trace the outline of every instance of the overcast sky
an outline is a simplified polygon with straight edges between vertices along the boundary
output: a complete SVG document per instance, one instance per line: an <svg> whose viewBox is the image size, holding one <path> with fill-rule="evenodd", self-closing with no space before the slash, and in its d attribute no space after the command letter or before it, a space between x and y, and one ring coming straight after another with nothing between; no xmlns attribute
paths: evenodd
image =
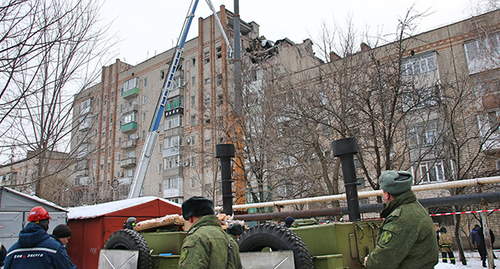
<svg viewBox="0 0 500 269"><path fill-rule="evenodd" d="M429 15L421 20L418 29L421 32L462 20L470 16L470 0L418 0L414 1L396 0L349 0L240 0L240 11L241 19L247 22L254 21L260 25L260 34L271 40L277 40L287 37L298 44L307 38L317 39L320 26L322 20L333 26L334 21L344 25L347 16L352 16L356 28L365 29L367 25L373 33L381 30L386 33L394 33L399 18L405 15L406 11L413 6L419 13L428 10ZM104 4L101 12L103 23L113 21L110 32L118 35L120 41L114 49L121 60L134 65L139 63L174 46L178 37L190 4L190 0L104 0ZM197 37L197 18L210 16L211 12L205 0L199 0L198 6L192 26L188 35L189 39ZM220 5L224 4L228 10L234 11L234 0L229 1L213 0L213 4L218 12Z"/></svg>

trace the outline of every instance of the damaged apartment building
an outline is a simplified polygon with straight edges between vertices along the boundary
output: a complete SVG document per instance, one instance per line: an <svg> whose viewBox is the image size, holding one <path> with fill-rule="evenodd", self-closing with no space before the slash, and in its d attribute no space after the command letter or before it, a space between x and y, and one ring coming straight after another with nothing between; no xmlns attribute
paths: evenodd
<svg viewBox="0 0 500 269"><path fill-rule="evenodd" d="M169 94L160 130L144 181L141 196L151 195L161 197L179 203L192 196L199 195L220 199L220 174L214 152L215 144L231 142L231 121L234 97L233 61L228 56L228 49L213 16L198 19L198 36L186 42L181 61L174 78L173 87ZM74 128L71 145L78 157L75 167L74 189L80 193L83 204L92 204L97 202L122 199L127 197L163 84L175 47L135 65L131 65L117 59L115 63L102 67L101 82L80 92L74 96ZM241 35L244 67L243 72L255 74L250 82L257 86L259 66L270 66L277 72L293 72L320 64L312 50L312 41L306 40L298 45L287 39L275 42L260 39L259 26L255 21L248 23L241 21ZM232 43L233 37L233 13L221 6L218 13L223 27Z"/></svg>

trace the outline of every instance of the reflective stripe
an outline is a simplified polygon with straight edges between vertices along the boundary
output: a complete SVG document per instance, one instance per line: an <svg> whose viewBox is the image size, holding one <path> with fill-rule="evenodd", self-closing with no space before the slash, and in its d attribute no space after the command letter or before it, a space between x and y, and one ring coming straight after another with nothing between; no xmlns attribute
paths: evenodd
<svg viewBox="0 0 500 269"><path fill-rule="evenodd" d="M37 251L41 251L53 253L57 253L57 250L52 249L48 248L39 247L35 247L33 248L21 248L10 251L7 255L7 256L12 254L20 252Z"/></svg>

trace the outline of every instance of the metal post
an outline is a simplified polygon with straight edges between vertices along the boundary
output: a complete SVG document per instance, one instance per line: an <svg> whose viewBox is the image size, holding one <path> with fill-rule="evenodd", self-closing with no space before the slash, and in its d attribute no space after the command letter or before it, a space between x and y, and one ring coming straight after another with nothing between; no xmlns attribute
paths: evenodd
<svg viewBox="0 0 500 269"><path fill-rule="evenodd" d="M345 186L350 221L360 220L360 214L357 187L356 185L357 183L356 173L354 163L353 155L358 152L355 138L346 138L338 140L332 142L332 146L333 152L335 157L340 157L341 160Z"/></svg>
<svg viewBox="0 0 500 269"><path fill-rule="evenodd" d="M243 105L242 104L242 98L241 75L241 62L240 27L239 1L240 0L234 0L234 65L235 87L235 109L237 117L241 117L242 109Z"/></svg>
<svg viewBox="0 0 500 269"><path fill-rule="evenodd" d="M235 149L234 144L217 144L215 150L216 158L220 158L221 166L222 196L223 194L223 210L224 214L229 215L233 215L232 203L233 205L232 198L233 200L232 191L232 187L231 182L232 184L231 167L231 158L235 156Z"/></svg>

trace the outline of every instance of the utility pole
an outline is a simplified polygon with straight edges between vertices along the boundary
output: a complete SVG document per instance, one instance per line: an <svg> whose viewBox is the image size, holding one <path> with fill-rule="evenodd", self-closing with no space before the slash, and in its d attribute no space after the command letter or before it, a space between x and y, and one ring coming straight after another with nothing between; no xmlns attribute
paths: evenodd
<svg viewBox="0 0 500 269"><path fill-rule="evenodd" d="M233 139L235 146L236 155L234 160L235 162L234 172L235 178L235 187L236 195L235 204L246 204L245 193L246 185L244 169L243 151L244 147L243 132L243 107L242 92L241 71L242 67L241 62L241 53L240 30L239 0L234 0L234 74L235 82L234 86L235 98L235 108L233 113L234 123L234 135Z"/></svg>

